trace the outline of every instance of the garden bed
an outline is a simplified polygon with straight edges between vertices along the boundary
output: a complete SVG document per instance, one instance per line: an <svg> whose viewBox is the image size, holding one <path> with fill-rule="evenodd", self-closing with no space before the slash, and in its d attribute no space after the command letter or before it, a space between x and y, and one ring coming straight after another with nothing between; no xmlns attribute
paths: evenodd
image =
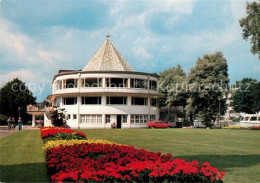
<svg viewBox="0 0 260 183"><path fill-rule="evenodd" d="M132 146L120 145L107 141L87 139L81 132L74 131L67 134L66 130L61 128L53 128L55 132L51 132L52 128L48 129L48 133L46 132L46 128L41 128L42 136L45 141L44 147L49 177L52 182L73 182L77 181L88 182L167 182L222 182L222 179L225 174L224 172L219 172L217 168L210 166L210 164L206 162L201 165L199 165L198 161L187 162L182 159L173 159L171 154L163 155L159 152L157 153L151 152L141 149L136 149ZM74 134L73 138L68 134ZM46 141L46 137L50 139Z"/></svg>

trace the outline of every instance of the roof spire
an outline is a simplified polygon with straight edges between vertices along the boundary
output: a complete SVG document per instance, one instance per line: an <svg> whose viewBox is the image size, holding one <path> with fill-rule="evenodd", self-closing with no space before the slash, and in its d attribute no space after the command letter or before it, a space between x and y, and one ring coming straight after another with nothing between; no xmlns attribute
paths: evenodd
<svg viewBox="0 0 260 183"><path fill-rule="evenodd" d="M111 35L108 31L107 29L107 34L106 35L107 39L109 39Z"/></svg>
<svg viewBox="0 0 260 183"><path fill-rule="evenodd" d="M107 39L92 58L90 60L87 64L82 70L83 71L132 71L133 73L134 69L132 67L118 51L114 46L109 39Z"/></svg>

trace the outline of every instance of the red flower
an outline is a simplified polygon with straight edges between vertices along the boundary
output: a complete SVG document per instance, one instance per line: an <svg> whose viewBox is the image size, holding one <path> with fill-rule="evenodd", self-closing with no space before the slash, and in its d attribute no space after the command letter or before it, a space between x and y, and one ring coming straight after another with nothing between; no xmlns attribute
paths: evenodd
<svg viewBox="0 0 260 183"><path fill-rule="evenodd" d="M172 159L172 154L163 155L160 153L149 152L142 149L138 150L131 146L120 145L96 144L85 144L77 144L69 146L63 146L47 149L45 153L48 171L52 182L77 182L81 181L98 182L143 182L150 180L153 182L157 182L169 179L179 181L186 181L193 180L196 182L204 182L202 181L212 182L223 179L225 172L219 172L218 168L212 167L207 161L200 166L198 161L187 162L182 159ZM41 132L47 131L46 134L54 134L59 130L64 130L62 129L52 129L56 132L47 132L51 129L45 129Z"/></svg>

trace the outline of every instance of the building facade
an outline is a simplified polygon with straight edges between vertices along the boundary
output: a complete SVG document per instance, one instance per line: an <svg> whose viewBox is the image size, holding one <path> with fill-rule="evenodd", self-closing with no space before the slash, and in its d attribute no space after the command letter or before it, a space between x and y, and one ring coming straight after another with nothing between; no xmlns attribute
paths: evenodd
<svg viewBox="0 0 260 183"><path fill-rule="evenodd" d="M52 105L65 109L67 120L67 125L72 128L111 128L111 126L115 126L118 128L139 128L146 127L146 123L150 121L150 120L159 119L158 96L158 78L152 74L140 72L136 72L133 68L116 49L108 38L82 70L61 70L53 77L52 86L52 94L46 98L54 104Z"/></svg>

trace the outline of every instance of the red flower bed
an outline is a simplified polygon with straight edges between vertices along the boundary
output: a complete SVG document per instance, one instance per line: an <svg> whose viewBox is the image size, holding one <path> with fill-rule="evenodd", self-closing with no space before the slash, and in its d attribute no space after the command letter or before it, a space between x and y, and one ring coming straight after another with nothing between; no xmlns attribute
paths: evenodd
<svg viewBox="0 0 260 183"><path fill-rule="evenodd" d="M131 146L100 144L76 144L72 146L63 146L61 145L57 148L53 148L46 150L46 157L48 172L52 182L69 182L73 181L86 182L164 182L222 182L222 179L225 174L224 172L219 172L217 168L211 167L209 163L203 163L200 167L198 161L186 162L181 159L172 159L172 154L165 155L161 155L161 153L153 153L142 149L138 150Z"/></svg>
<svg viewBox="0 0 260 183"><path fill-rule="evenodd" d="M260 126L253 126L252 128L251 126L251 130L260 130Z"/></svg>
<svg viewBox="0 0 260 183"><path fill-rule="evenodd" d="M67 134L71 134L75 133L79 135L84 138L86 138L86 135L84 133L76 131L70 129L66 129L62 127L44 127L40 129L41 133L41 136L43 139L49 137L55 137L58 133Z"/></svg>

